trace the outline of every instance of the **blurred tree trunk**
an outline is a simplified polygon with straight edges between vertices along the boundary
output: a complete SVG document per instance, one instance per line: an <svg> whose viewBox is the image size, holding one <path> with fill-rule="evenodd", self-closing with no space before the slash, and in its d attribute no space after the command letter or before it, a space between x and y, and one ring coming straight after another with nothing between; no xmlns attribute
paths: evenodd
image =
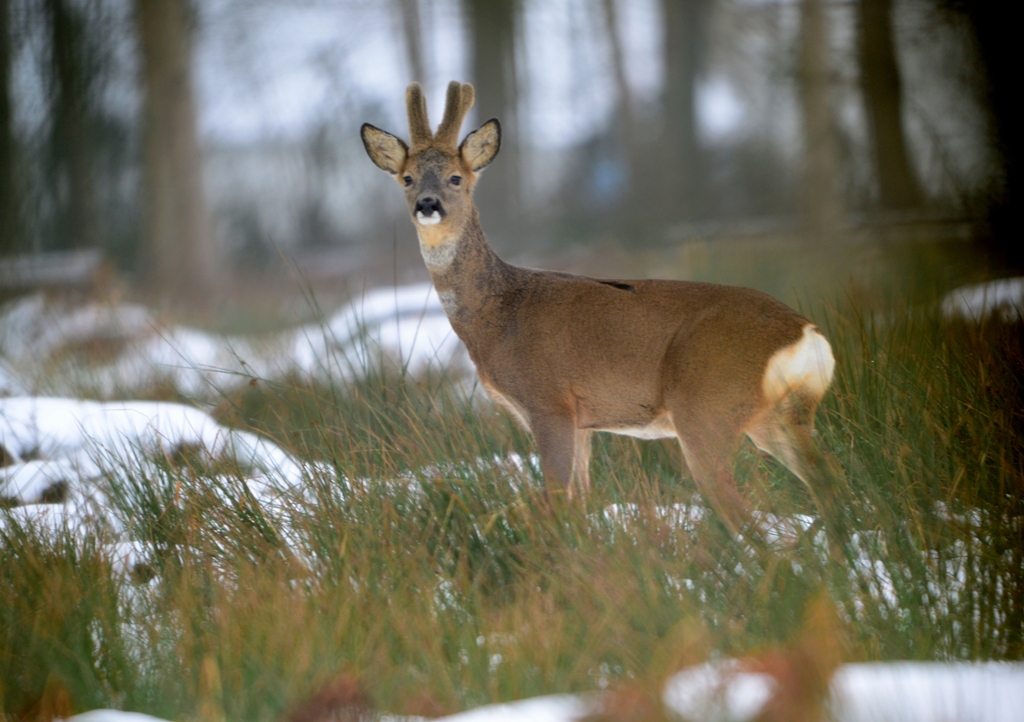
<svg viewBox="0 0 1024 722"><path fill-rule="evenodd" d="M875 167L880 193L880 206L884 209L904 209L921 205L921 194L917 180L908 157L902 122L902 91L893 38L891 0L858 0L860 78L874 154Z"/></svg>
<svg viewBox="0 0 1024 722"><path fill-rule="evenodd" d="M662 0L665 64L663 156L665 162L663 186L669 193L665 209L672 217L691 219L697 216L701 207L700 183L703 167L697 124L695 95L697 79L702 68L708 0Z"/></svg>
<svg viewBox="0 0 1024 722"><path fill-rule="evenodd" d="M1019 241L1019 209L1016 203L1021 194L1021 171L1024 167L1024 144L1021 139L1022 107L1020 97L1018 24L1008 21L1005 7L1000 3L963 0L938 0L939 7L950 14L950 19L960 27L964 20L973 33L983 73L983 81L977 84L977 92L983 108L988 112L990 142L998 158L994 181L983 198L971 199L984 202L988 223L980 242L1005 272L1024 271L1024 244ZM1023 625L1015 628L1017 643L1021 645ZM1014 621L1024 625L1024 611Z"/></svg>
<svg viewBox="0 0 1024 722"><path fill-rule="evenodd" d="M67 238L73 248L95 247L100 243L95 202L95 179L93 171L92 139L88 126L90 114L88 105L89 73L84 45L84 26L80 12L66 0L46 0L46 8L51 34L52 63L55 82L53 105L55 149L67 181Z"/></svg>
<svg viewBox="0 0 1024 722"><path fill-rule="evenodd" d="M143 92L143 149L145 216L143 228L143 253L146 275L158 293L190 293L188 300L199 300L213 287L215 268L204 191L202 160L198 140L191 68L192 19L188 0L135 0L135 17L140 50Z"/></svg>
<svg viewBox="0 0 1024 722"><path fill-rule="evenodd" d="M634 144L633 131L633 101L628 79L626 75L624 53L619 33L619 24L615 0L603 0L604 17L609 47L611 51L613 76L616 92L616 108L615 112L616 132L623 151L630 155Z"/></svg>
<svg viewBox="0 0 1024 722"><path fill-rule="evenodd" d="M627 188L635 189L631 181L637 153L634 130L634 111L632 94L626 73L624 53L619 33L619 22L615 0L603 0L603 5L606 33L611 53L613 76L616 93L616 101L614 115L614 129L616 145L622 162L626 165Z"/></svg>
<svg viewBox="0 0 1024 722"><path fill-rule="evenodd" d="M824 237L838 230L842 211L839 178L839 163L829 93L829 43L828 22L824 0L801 0L800 50L799 68L805 150L804 169L804 201L807 226L812 236Z"/></svg>
<svg viewBox="0 0 1024 722"><path fill-rule="evenodd" d="M518 219L520 206L518 141L517 136L517 77L515 63L515 45L519 0L465 0L472 37L472 69L476 95L477 116L482 122L493 117L498 117L502 127L501 157L486 170L487 178L479 185L476 195L484 225L495 230L498 237L508 234Z"/></svg>
<svg viewBox="0 0 1024 722"><path fill-rule="evenodd" d="M400 0L400 7L403 32L407 57L407 62L412 81L417 81L422 84L426 82L425 59L423 44L422 24L420 14L419 0Z"/></svg>
<svg viewBox="0 0 1024 722"><path fill-rule="evenodd" d="M17 247L17 241L19 206L17 199L15 167L15 152L11 82L11 65L12 59L11 36L11 10L9 0L0 0L0 257L13 253Z"/></svg>

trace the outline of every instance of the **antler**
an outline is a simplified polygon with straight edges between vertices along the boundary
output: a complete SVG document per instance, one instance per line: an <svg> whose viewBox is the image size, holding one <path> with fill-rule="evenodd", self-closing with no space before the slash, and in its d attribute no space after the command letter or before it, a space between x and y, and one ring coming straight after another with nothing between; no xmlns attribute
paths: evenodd
<svg viewBox="0 0 1024 722"><path fill-rule="evenodd" d="M453 80L448 87L445 111L442 122L434 137L434 146L455 152L457 148L458 137L464 118L473 105L475 98L475 92L473 86L468 83L461 84Z"/></svg>
<svg viewBox="0 0 1024 722"><path fill-rule="evenodd" d="M433 141L433 135L429 126L426 103L420 84L415 82L407 87L407 109L410 132L411 151L430 145Z"/></svg>

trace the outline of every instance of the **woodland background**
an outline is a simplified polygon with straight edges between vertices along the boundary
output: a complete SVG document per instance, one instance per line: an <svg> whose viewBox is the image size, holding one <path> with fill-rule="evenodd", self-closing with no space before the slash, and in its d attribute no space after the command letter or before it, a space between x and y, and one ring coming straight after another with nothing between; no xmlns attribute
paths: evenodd
<svg viewBox="0 0 1024 722"><path fill-rule="evenodd" d="M364 158L357 129L365 120L405 136L403 89L413 79L423 82L436 120L446 83L453 78L475 82L478 102L469 124L499 116L506 134L500 158L478 188L478 202L489 237L502 254L522 261L614 249L632 253L784 233L822 249L865 230L894 239L965 241L999 269L1019 266L1023 257L1009 225L1019 180L1008 27L992 2L952 0L389 0L135 0L0 0L0 256L93 249L136 290L153 297L196 300L224 294L236 282L270 284L290 265L312 280L421 274L401 195ZM3 285L14 290L21 283L8 271Z"/></svg>

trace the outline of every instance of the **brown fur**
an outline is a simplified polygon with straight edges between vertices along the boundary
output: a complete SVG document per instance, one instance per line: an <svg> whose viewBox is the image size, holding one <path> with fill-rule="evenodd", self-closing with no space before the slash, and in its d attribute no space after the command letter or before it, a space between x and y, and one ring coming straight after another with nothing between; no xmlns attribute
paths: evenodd
<svg viewBox="0 0 1024 722"><path fill-rule="evenodd" d="M373 711L368 697L359 679L349 674L340 674L321 687L310 697L292 709L282 717L282 722L368 722L379 719L380 715Z"/></svg>
<svg viewBox="0 0 1024 722"><path fill-rule="evenodd" d="M727 511L743 506L731 477L731 457L744 433L759 434L767 450L807 481L813 474L811 424L823 390L798 388L780 401L768 401L763 390L766 366L776 352L800 340L809 322L784 304L756 290L710 284L653 280L607 281L512 266L498 257L487 243L471 193L479 174L500 148L500 125L491 119L455 148L458 126L472 102L472 87L451 83L441 137L424 146L416 142L406 156L401 140L369 125L362 126L367 152L377 165L390 171L396 157L404 160L393 172L404 188L426 263L456 333L464 341L485 388L533 432L548 486L585 491L589 486L590 437L594 430L621 432L642 428L679 439L690 471L712 501ZM436 200L445 209L438 223L426 226L416 210ZM410 119L426 115L410 107Z"/></svg>

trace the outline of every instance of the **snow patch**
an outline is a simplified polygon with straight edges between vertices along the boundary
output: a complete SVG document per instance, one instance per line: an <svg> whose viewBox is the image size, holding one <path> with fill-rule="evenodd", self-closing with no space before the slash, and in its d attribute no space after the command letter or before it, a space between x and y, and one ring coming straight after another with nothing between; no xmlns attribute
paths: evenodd
<svg viewBox="0 0 1024 722"><path fill-rule="evenodd" d="M1024 277L1016 277L960 287L948 293L944 298L941 305L942 315L948 319L961 319L977 323L991 316L1008 323L1021 320L1024 315Z"/></svg>
<svg viewBox="0 0 1024 722"><path fill-rule="evenodd" d="M298 487L311 472L271 440L253 433L225 428L200 409L174 403L130 401L118 402L83 401L61 398L15 397L0 399L0 444L11 454L13 463L0 468L0 497L13 504L59 503L80 493L87 493L92 482L107 474L148 466L153 455L169 457L185 452L195 452L211 460L230 458L253 484L252 492L259 498L267 498L277 491Z"/></svg>
<svg viewBox="0 0 1024 722"><path fill-rule="evenodd" d="M583 719L594 714L600 710L600 706L595 704L593 698L571 695L552 695L532 698L510 703L487 705L457 714L441 718L436 722L570 722Z"/></svg>
<svg viewBox="0 0 1024 722"><path fill-rule="evenodd" d="M944 722L955 719L964 722L1021 722L1024 718L1024 663L949 663L901 662L888 663L846 664L837 669L831 680L830 718L840 722ZM665 706L687 719L752 720L760 713L777 685L770 675L745 671L742 661L730 660L685 669L667 681L663 695Z"/></svg>
<svg viewBox="0 0 1024 722"><path fill-rule="evenodd" d="M1024 706L1020 705L1024 688L1024 663L949 663L905 662L895 663L848 664L840 667L832 676L828 718L841 722L1021 722L1024 718ZM734 722L753 720L761 713L777 686L769 675L746 672L741 660L727 660L685 669L666 681L662 699L667 713L687 719L704 719ZM486 705L439 719L435 722L574 722L602 714L604 695L595 693L584 695L550 695L506 703ZM107 710L95 710L69 718L69 722L165 722L145 714ZM378 717L389 722L410 722L421 719L386 715Z"/></svg>
<svg viewBox="0 0 1024 722"><path fill-rule="evenodd" d="M347 381L362 375L383 356L415 376L436 365L456 373L472 369L464 347L455 335L431 283L371 290L322 322L302 325L280 334L259 338L214 334L192 328L163 324L143 307L129 304L91 304L75 310L47 302L41 294L19 299L0 308L0 395L37 394L79 395L83 389L107 398L129 395L165 382L188 396L203 397L241 386L255 378L275 380L292 376Z"/></svg>

